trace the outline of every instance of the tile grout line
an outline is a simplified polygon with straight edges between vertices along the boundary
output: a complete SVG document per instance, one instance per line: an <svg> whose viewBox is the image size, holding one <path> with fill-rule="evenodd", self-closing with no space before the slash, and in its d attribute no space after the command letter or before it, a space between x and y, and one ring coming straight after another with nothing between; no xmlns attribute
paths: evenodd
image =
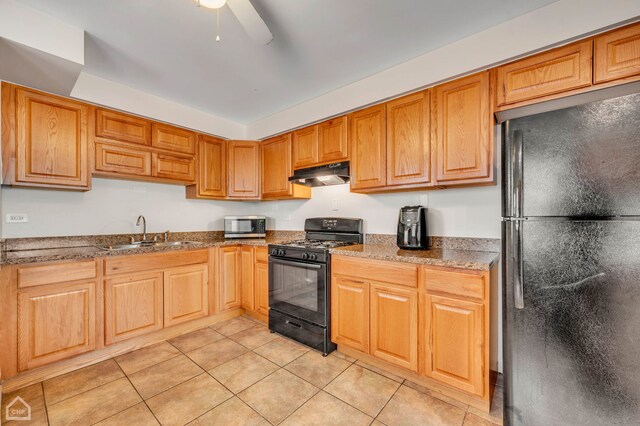
<svg viewBox="0 0 640 426"><path fill-rule="evenodd" d="M373 420L377 420L380 415L399 390L403 385L401 383L398 387L376 415ZM384 424L384 423L379 420L377 421L379 421Z"/></svg>
<svg viewBox="0 0 640 426"><path fill-rule="evenodd" d="M149 411L156 420L160 425L162 424L148 405L145 399L140 394L135 386L134 386L129 377L124 371L117 361L113 358L116 363L134 390L139 396ZM125 411L132 407L125 408L126 409L114 414L114 415L107 417L108 418L112 417ZM136 406L138 404L136 404L131 407ZM105 420L107 419L102 419Z"/></svg>

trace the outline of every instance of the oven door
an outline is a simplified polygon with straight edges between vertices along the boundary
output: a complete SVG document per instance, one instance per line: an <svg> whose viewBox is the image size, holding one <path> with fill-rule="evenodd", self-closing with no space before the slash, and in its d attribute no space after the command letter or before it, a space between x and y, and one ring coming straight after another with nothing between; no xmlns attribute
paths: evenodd
<svg viewBox="0 0 640 426"><path fill-rule="evenodd" d="M284 314L322 326L327 326L326 312L327 276L327 265L322 263L312 263L296 260L290 260L269 256L269 304L270 308L280 313Z"/></svg>

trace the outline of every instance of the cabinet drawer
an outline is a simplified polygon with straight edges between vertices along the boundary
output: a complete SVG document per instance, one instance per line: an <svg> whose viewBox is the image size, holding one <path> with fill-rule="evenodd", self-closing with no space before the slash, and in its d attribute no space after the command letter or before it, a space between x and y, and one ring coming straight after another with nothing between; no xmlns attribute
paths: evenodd
<svg viewBox="0 0 640 426"><path fill-rule="evenodd" d="M129 175L146 176L151 176L151 153L139 150L101 143L95 143L95 167L96 171L100 171L117 173Z"/></svg>
<svg viewBox="0 0 640 426"><path fill-rule="evenodd" d="M268 262L268 249L265 247L260 247L256 249L256 262Z"/></svg>
<svg viewBox="0 0 640 426"><path fill-rule="evenodd" d="M485 290L485 281L483 276L469 273L434 270L423 268L423 277L425 288L428 293L449 295L480 301L484 300Z"/></svg>
<svg viewBox="0 0 640 426"><path fill-rule="evenodd" d="M384 282L408 286L413 288L417 287L417 266L398 262L392 262L369 259L364 259L337 255L332 257L332 273L362 278L379 282Z"/></svg>
<svg viewBox="0 0 640 426"><path fill-rule="evenodd" d="M22 266L17 268L17 282L19 288L31 287L40 285L91 279L96 277L96 264L94 260L89 260L80 262L66 263L58 263L34 266Z"/></svg>
<svg viewBox="0 0 640 426"><path fill-rule="evenodd" d="M145 254L106 258L104 262L105 275L109 275L150 270L166 269L180 266L204 263L208 263L209 259L208 250L196 250L192 251L185 251Z"/></svg>
<svg viewBox="0 0 640 426"><path fill-rule="evenodd" d="M181 157L156 153L153 153L152 170L152 175L158 177L189 182L195 181L195 164L193 158Z"/></svg>

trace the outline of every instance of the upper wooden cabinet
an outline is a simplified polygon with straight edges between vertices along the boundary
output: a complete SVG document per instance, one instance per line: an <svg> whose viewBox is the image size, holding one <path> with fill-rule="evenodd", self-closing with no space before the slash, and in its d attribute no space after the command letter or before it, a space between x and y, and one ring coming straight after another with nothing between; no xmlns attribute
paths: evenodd
<svg viewBox="0 0 640 426"><path fill-rule="evenodd" d="M152 176L182 182L193 183L195 176L195 163L193 157L184 157L154 152L152 155Z"/></svg>
<svg viewBox="0 0 640 426"><path fill-rule="evenodd" d="M228 141L228 188L227 197L232 198L259 199L260 195L260 147L257 141Z"/></svg>
<svg viewBox="0 0 640 426"><path fill-rule="evenodd" d="M199 198L222 199L226 198L227 190L227 142L221 139L200 134L198 142L197 159L197 171L196 184L191 186L187 187L187 198Z"/></svg>
<svg viewBox="0 0 640 426"><path fill-rule="evenodd" d="M291 164L292 142L292 135L288 133L264 141L260 143L261 156L261 198L266 199L311 198L311 188L302 185L292 184L288 179L293 173Z"/></svg>
<svg viewBox="0 0 640 426"><path fill-rule="evenodd" d="M493 182L493 119L490 106L490 81L488 71L473 75L434 87L432 107L435 119L432 125L436 146L436 180L438 184L447 185Z"/></svg>
<svg viewBox="0 0 640 426"><path fill-rule="evenodd" d="M121 113L100 108L96 108L96 112L95 133L96 137L119 141L134 143L144 145L151 145L151 122L141 118Z"/></svg>
<svg viewBox="0 0 640 426"><path fill-rule="evenodd" d="M293 168L295 169L314 166L314 165L318 164L318 125L312 126L297 130L292 133L292 146Z"/></svg>
<svg viewBox="0 0 640 426"><path fill-rule="evenodd" d="M188 154L195 154L196 137L196 133L188 130L160 123L153 123L152 128L152 146L161 149Z"/></svg>
<svg viewBox="0 0 640 426"><path fill-rule="evenodd" d="M636 76L640 76L640 24L634 24L634 25L615 30L599 36L595 37L594 70L594 83L603 83L613 80Z"/></svg>
<svg viewBox="0 0 640 426"><path fill-rule="evenodd" d="M90 190L88 132L88 126L91 106L67 99L2 83L2 123L3 167L4 183L23 186L50 187L65 189Z"/></svg>
<svg viewBox="0 0 640 426"><path fill-rule="evenodd" d="M387 136L386 143L387 157L387 186L410 184L425 184L431 181L430 144L429 121L429 91L424 91L390 101L386 105L386 112L387 118L386 122Z"/></svg>
<svg viewBox="0 0 640 426"><path fill-rule="evenodd" d="M507 64L497 68L497 104L500 106L543 97L549 95L589 86L592 84L592 59L593 41L589 39Z"/></svg>
<svg viewBox="0 0 640 426"><path fill-rule="evenodd" d="M96 143L94 148L95 156L95 161L94 166L96 174L100 175L104 173L109 174L113 173L127 175L151 176L152 154L151 152L115 145L100 143Z"/></svg>
<svg viewBox="0 0 640 426"><path fill-rule="evenodd" d="M380 104L349 114L349 135L351 146L351 190L359 190L382 187L386 184L387 163L386 158L387 153L386 146L386 104Z"/></svg>
<svg viewBox="0 0 640 426"><path fill-rule="evenodd" d="M324 164L347 160L349 155L347 135L348 137L348 120L347 116L343 116L328 120L322 123L318 124L318 164Z"/></svg>

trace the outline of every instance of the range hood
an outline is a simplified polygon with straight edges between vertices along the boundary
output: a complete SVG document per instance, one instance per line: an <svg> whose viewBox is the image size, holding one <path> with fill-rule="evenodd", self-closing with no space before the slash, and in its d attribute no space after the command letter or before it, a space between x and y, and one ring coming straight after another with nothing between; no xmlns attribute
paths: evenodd
<svg viewBox="0 0 640 426"><path fill-rule="evenodd" d="M296 170L293 176L289 177L290 182L307 186L313 187L334 185L347 183L350 181L349 168L349 161L330 164L308 168Z"/></svg>

